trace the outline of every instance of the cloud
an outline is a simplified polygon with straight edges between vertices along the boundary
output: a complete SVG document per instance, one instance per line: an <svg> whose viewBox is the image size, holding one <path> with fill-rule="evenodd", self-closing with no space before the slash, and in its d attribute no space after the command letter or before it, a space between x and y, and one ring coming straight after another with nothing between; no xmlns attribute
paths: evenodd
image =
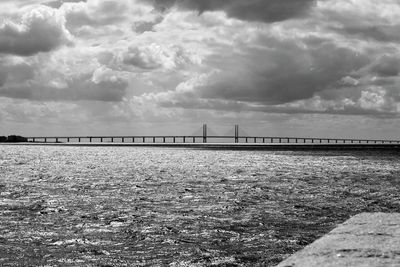
<svg viewBox="0 0 400 267"><path fill-rule="evenodd" d="M62 45L71 44L70 36L64 25L64 19L58 12L46 7L41 7L39 8L35 8L22 15L21 21L20 23L16 23L10 20L6 20L0 26L0 53L11 54L23 56L30 56L40 52L48 52L57 48Z"/></svg>
<svg viewBox="0 0 400 267"><path fill-rule="evenodd" d="M315 121L335 117L342 121L354 115L362 117L391 118L400 117L400 87L399 18L400 6L396 0L375 1L371 0L189 0L60 0L44 3L51 0L5 0L0 2L0 14L3 20L0 24L0 114L4 103L9 102L9 108L19 101L19 120L36 118L27 109L44 117L43 121L59 108L74 106L71 117L77 116L76 121L92 121L99 124L116 120L162 122L174 121L184 113L185 121L223 121L226 117L232 122L238 120L247 121L268 120L273 116L277 122L292 118L301 118L298 125L308 121L312 127ZM347 123L347 127L352 129L353 123ZM53 120L62 120L62 114ZM47 111L40 114L41 107ZM83 119L77 114L85 114Z"/></svg>
<svg viewBox="0 0 400 267"><path fill-rule="evenodd" d="M314 0L245 0L247 1L239 0L204 0L200 1L196 0L153 0L153 3L157 8L162 9L168 8L174 5L184 9L196 10L200 12L211 11L222 11L227 12L228 16L244 20L253 21L274 22L281 21L302 16L311 8L316 1ZM144 0L145 3L149 1Z"/></svg>
<svg viewBox="0 0 400 267"><path fill-rule="evenodd" d="M34 78L34 69L30 66L26 64L20 64L16 65L3 67L0 67L0 72L3 73L5 78L3 83L1 83L2 77L1 79L1 74L0 75L0 85L11 84L21 83L30 80Z"/></svg>
<svg viewBox="0 0 400 267"><path fill-rule="evenodd" d="M332 27L332 29L344 35L356 37L361 39L365 39L372 40L380 42L400 42L400 36L397 34L400 30L400 25L372 25L370 26L350 26L346 27L346 26L340 28L338 27Z"/></svg>
<svg viewBox="0 0 400 267"><path fill-rule="evenodd" d="M376 74L380 76L388 77L393 76L398 76L400 72L400 57L396 57L385 55L380 58L372 65L371 70L374 74Z"/></svg>
<svg viewBox="0 0 400 267"><path fill-rule="evenodd" d="M161 17L157 17L153 20L149 21L137 21L133 23L132 28L136 33L141 33L139 34L146 32L153 31L155 26L161 22L162 22L163 18L163 17L159 16Z"/></svg>
<svg viewBox="0 0 400 267"><path fill-rule="evenodd" d="M91 38L96 39L107 37L105 42L113 42L110 40L120 40L126 38L130 38L135 32L140 33L150 30L161 21L160 13L154 10L151 6L136 3L136 1L118 0L87 0L87 2L74 2L64 3L59 9L66 19L66 28L77 38L87 39Z"/></svg>
<svg viewBox="0 0 400 267"><path fill-rule="evenodd" d="M390 0L386 1L381 1L378 6L374 0L354 1L331 0L329 1L320 1L317 11L320 21L318 22L322 25L326 23L327 25L327 30L332 30L349 39L353 38L383 43L394 42L399 42L400 38L398 33L400 29L400 21L397 15L400 11L400 7L397 1Z"/></svg>
<svg viewBox="0 0 400 267"><path fill-rule="evenodd" d="M7 79L7 73L3 71L0 71L0 87L4 85Z"/></svg>
<svg viewBox="0 0 400 267"><path fill-rule="evenodd" d="M228 60L223 56L217 55L212 59L218 67L219 71L211 76L206 84L198 86L194 89L197 95L203 98L218 99L227 99L275 105L310 98L316 93L336 86L339 81L370 62L367 57L347 48L339 47L329 42L317 44L308 44L306 39L303 43L297 42L273 40L265 44L271 49L243 48L243 55L237 55Z"/></svg>
<svg viewBox="0 0 400 267"><path fill-rule="evenodd" d="M12 98L23 99L46 101L80 101L84 100L110 102L119 102L124 98L128 84L127 80L123 78L115 72L109 69L103 67L96 70L92 73L85 74L74 77L68 78L64 81L55 80L51 81L46 85L33 81L27 84L12 86L5 86L0 89L0 96Z"/></svg>
<svg viewBox="0 0 400 267"><path fill-rule="evenodd" d="M399 91L400 56L394 38L398 23L398 19L391 10L397 10L394 1L386 1L377 7L372 1L340 1L333 0L319 2L308 16L295 21L286 20L271 24L262 25L244 21L240 22L226 19L219 13L219 20L215 20L212 24L207 23L209 18L218 15L215 11L202 15L203 25L209 29L198 41L206 44L209 49L203 61L203 68L196 73L192 73L175 88L166 92L152 93L142 96L147 101L156 103L165 108L219 110L239 112L253 112L292 114L325 114L358 115L388 118L398 117L400 112ZM352 29L372 29L375 23L376 28L385 32L386 37L374 36L369 33L352 33ZM186 25L181 30L193 31L193 25L198 25L199 20L193 20L192 24L188 19L181 23ZM178 2L172 0L169 4L185 5L184 1ZM166 15L165 22L173 22L170 15ZM215 9L206 7L197 9L201 11ZM164 21L157 29L166 29ZM357 6L361 12L356 12Z"/></svg>
<svg viewBox="0 0 400 267"><path fill-rule="evenodd" d="M129 10L129 4L125 1L121 1L109 0L105 1L95 0L91 0L87 2L81 2L65 4L62 7L62 12L64 12L66 20L66 25L68 29L75 30L88 25L91 26L101 26L113 24L124 21Z"/></svg>
<svg viewBox="0 0 400 267"><path fill-rule="evenodd" d="M199 60L187 53L185 50L178 46L164 46L153 43L149 45L142 47L137 47L133 46L129 48L127 52L123 56L123 63L137 67L146 70L150 70L162 68L167 69L173 69L200 61Z"/></svg>
<svg viewBox="0 0 400 267"><path fill-rule="evenodd" d="M300 31L293 34L293 30L276 25L267 30L261 29L255 31L251 27L246 33L237 28L233 44L215 45L214 53L203 59L204 65L208 67L208 71L192 75L190 79L183 82L175 89L167 92L153 93L143 96L146 101L157 103L162 107L176 109L221 110L227 112L254 112L288 114L324 114L357 115L385 118L397 118L400 110L399 100L400 94L397 88L400 84L396 77L399 71L399 60L393 53L383 54L380 47L372 46L364 50L356 46L352 47L331 35L304 34ZM245 33L246 39L240 35Z"/></svg>
<svg viewBox="0 0 400 267"><path fill-rule="evenodd" d="M50 7L58 9L59 8L65 3L72 3L83 2L87 2L87 0L55 0L57 1L52 1L44 3L43 4L47 6L51 6Z"/></svg>
<svg viewBox="0 0 400 267"><path fill-rule="evenodd" d="M88 75L86 76L79 77L68 82L68 89L72 92L67 98L72 96L72 101L73 99L80 100L92 100L110 102L117 102L122 100L126 93L126 90L128 86L128 81L117 73L111 70L104 67L101 67L95 71L90 79L89 79Z"/></svg>
<svg viewBox="0 0 400 267"><path fill-rule="evenodd" d="M235 112L236 114L253 112L269 114L285 114L289 115L320 114L351 115L364 116L378 118L399 118L400 107L392 98L387 95L385 90L377 89L361 91L361 96L354 100L346 98L331 100L324 99L319 96L315 96L309 99L301 100L283 104L275 105L264 105L256 103L237 101L226 99L206 99L193 97L189 94L183 94L171 91L166 93L150 94L143 97L145 99L154 103L158 103L162 108L178 109L176 108L191 110L210 110L228 112Z"/></svg>
<svg viewBox="0 0 400 267"><path fill-rule="evenodd" d="M25 82L34 78L35 74L34 68L29 64L22 61L17 61L2 59L0 57L0 88L7 85L12 84L16 84Z"/></svg>

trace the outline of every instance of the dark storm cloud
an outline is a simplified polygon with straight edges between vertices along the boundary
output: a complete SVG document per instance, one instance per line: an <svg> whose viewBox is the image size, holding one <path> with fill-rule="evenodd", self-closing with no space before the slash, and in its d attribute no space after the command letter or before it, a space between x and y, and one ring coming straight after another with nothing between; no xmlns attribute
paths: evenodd
<svg viewBox="0 0 400 267"><path fill-rule="evenodd" d="M312 7L316 0L152 0L155 6L160 9L165 9L174 5L186 9L196 10L200 12L211 11L219 11L217 10L225 11L229 16L244 20L253 21L273 22L280 21L302 16ZM142 0L142 2L150 2L147 0Z"/></svg>
<svg viewBox="0 0 400 267"><path fill-rule="evenodd" d="M60 20L52 13L47 10L43 9L42 10L38 10L26 15L21 24L16 24L8 21L0 26L0 53L13 54L23 56L30 56L40 52L48 52L64 44L69 43L66 32Z"/></svg>
<svg viewBox="0 0 400 267"><path fill-rule="evenodd" d="M393 76L398 76L400 72L400 58L391 56L383 56L374 64L373 65L371 69L373 73L374 73L380 76L388 77Z"/></svg>
<svg viewBox="0 0 400 267"><path fill-rule="evenodd" d="M267 50L257 49L247 49L245 56L230 58L223 58L219 55L212 58L213 64L218 64L222 72L212 76L209 84L197 87L195 91L200 97L212 99L228 99L232 100L276 105L310 98L317 93L336 86L342 78L370 63L368 57L360 55L349 49L338 47L330 43L324 43L306 47L288 42L278 42L274 44L280 49Z"/></svg>

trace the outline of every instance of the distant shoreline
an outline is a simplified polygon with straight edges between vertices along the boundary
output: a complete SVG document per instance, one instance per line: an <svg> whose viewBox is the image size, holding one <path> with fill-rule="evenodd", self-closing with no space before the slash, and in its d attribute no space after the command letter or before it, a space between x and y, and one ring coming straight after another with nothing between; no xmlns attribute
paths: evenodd
<svg viewBox="0 0 400 267"><path fill-rule="evenodd" d="M271 144L259 143L48 143L37 143L0 143L0 145L37 146L61 146L84 147L153 147L176 148L192 148L201 149L224 150L387 150L400 151L400 144L318 144L306 143L308 144L301 143L295 144L275 143Z"/></svg>

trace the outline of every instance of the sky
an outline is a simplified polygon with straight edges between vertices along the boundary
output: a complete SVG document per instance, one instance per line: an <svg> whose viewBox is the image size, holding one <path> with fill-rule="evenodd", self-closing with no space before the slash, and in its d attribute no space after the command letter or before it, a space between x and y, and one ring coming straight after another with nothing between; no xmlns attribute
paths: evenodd
<svg viewBox="0 0 400 267"><path fill-rule="evenodd" d="M218 134L234 133L234 124L239 124L242 131L252 135L278 136L341 137L400 139L400 2L395 0L133 0L0 0L0 135L18 134L26 136L87 135L194 134L206 123Z"/></svg>

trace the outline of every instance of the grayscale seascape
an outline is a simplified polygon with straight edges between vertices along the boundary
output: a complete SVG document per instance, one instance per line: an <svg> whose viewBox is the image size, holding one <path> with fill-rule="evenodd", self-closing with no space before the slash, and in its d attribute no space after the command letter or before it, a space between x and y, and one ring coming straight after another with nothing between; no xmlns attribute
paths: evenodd
<svg viewBox="0 0 400 267"><path fill-rule="evenodd" d="M322 267L400 267L400 0L18 0L0 0L0 267Z"/></svg>
<svg viewBox="0 0 400 267"><path fill-rule="evenodd" d="M73 147L0 145L0 266L268 266L274 266L282 260L310 243L353 215L366 211L400 212L399 175L400 158L397 151L238 151L171 148L119 147Z"/></svg>

